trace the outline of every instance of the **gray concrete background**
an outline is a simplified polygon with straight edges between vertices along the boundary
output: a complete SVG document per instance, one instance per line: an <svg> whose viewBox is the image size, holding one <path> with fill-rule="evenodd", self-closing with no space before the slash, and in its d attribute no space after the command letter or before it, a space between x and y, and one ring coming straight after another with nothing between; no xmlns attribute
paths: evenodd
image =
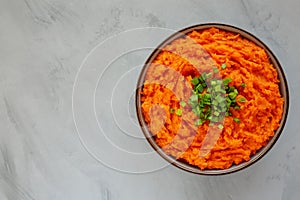
<svg viewBox="0 0 300 200"><path fill-rule="evenodd" d="M241 200L265 199L280 200L298 200L300 196L300 145L299 124L300 98L299 41L300 26L299 17L300 1L294 0L281 1L277 0L234 0L222 1L210 0L164 1L114 0L110 1L50 0L0 0L0 149L0 200L75 200L79 199L92 200L170 199ZM263 40L273 51L280 61L286 73L290 89L290 109L287 123L281 137L268 155L251 167L237 173L219 177L211 177L189 174L171 166L149 173L132 174L120 172L104 165L92 157L84 147L78 136L72 115L72 90L77 72L83 60L92 49L111 35L133 28L160 27L176 30L192 25L207 22L219 22L238 26L251 32ZM96 151L122 161L112 164L119 168L140 166L139 170L154 163L152 159L137 160L133 166L127 166L128 158L106 149L105 142L95 140ZM115 124L110 119L108 115L111 110L96 106L100 113L99 119L105 128L104 132L116 142L124 141L122 136L114 135ZM127 67L127 72L135 61L143 62L147 56L147 52L140 52L124 61L120 60L119 66ZM78 103L77 113L82 123L88 126L94 116L88 116ZM110 89L107 84L99 85L99 99ZM82 90L94 87L94 83L86 77ZM118 113L119 122L126 121L126 114ZM131 74L133 82L137 79L138 69ZM117 63L111 70L112 75L119 71ZM115 52L114 48L110 46L105 49L108 54ZM105 66L99 64L96 73L101 72ZM126 90L120 90L118 94L126 96ZM149 146L141 145L137 151ZM154 162L166 164L161 159ZM100 105L107 105L104 98ZM126 144L132 141L126 136ZM133 119L135 111L130 111ZM83 137L89 133L82 131ZM123 48L129 45L124 41Z"/></svg>

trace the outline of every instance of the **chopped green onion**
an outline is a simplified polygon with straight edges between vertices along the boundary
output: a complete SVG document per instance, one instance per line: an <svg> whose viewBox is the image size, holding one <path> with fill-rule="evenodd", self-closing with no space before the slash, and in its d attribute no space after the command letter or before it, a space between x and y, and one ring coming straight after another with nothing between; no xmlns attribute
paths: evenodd
<svg viewBox="0 0 300 200"><path fill-rule="evenodd" d="M191 82L194 86L195 85L199 84L199 79L196 77L192 79Z"/></svg>
<svg viewBox="0 0 300 200"><path fill-rule="evenodd" d="M202 124L204 122L200 119L198 119L195 121L195 125L198 126Z"/></svg>
<svg viewBox="0 0 300 200"><path fill-rule="evenodd" d="M215 116L219 116L221 114L217 111L215 111L214 114Z"/></svg>
<svg viewBox="0 0 300 200"><path fill-rule="evenodd" d="M224 69L226 68L226 64L225 63L221 65L221 68Z"/></svg>
<svg viewBox="0 0 300 200"><path fill-rule="evenodd" d="M202 108L204 108L204 100L202 98L199 103L199 106Z"/></svg>
<svg viewBox="0 0 300 200"><path fill-rule="evenodd" d="M243 97L238 100L238 101L244 103L242 102L246 102L246 99Z"/></svg>
<svg viewBox="0 0 300 200"><path fill-rule="evenodd" d="M231 102L227 102L226 107L227 105L227 109L229 109L231 104Z"/></svg>
<svg viewBox="0 0 300 200"><path fill-rule="evenodd" d="M192 108L195 108L198 104L198 102L193 102L189 100L188 103Z"/></svg>
<svg viewBox="0 0 300 200"><path fill-rule="evenodd" d="M240 110L240 106L237 105L235 106L234 107L235 110Z"/></svg>
<svg viewBox="0 0 300 200"><path fill-rule="evenodd" d="M200 112L198 115L197 108L198 107L196 107L192 109L192 112L197 116L201 115L200 114Z"/></svg>
<svg viewBox="0 0 300 200"><path fill-rule="evenodd" d="M182 114L182 110L181 109L177 109L176 111L176 115L181 116Z"/></svg>
<svg viewBox="0 0 300 200"><path fill-rule="evenodd" d="M202 93L204 89L202 85L200 84L194 89L197 91L201 93Z"/></svg>
<svg viewBox="0 0 300 200"><path fill-rule="evenodd" d="M173 114L175 110L174 108L170 108L169 111L172 115Z"/></svg>
<svg viewBox="0 0 300 200"><path fill-rule="evenodd" d="M221 103L225 101L225 98L219 95L215 97L217 98L216 99L218 103Z"/></svg>
<svg viewBox="0 0 300 200"><path fill-rule="evenodd" d="M205 82L204 77L202 76L199 77L200 82Z"/></svg>
<svg viewBox="0 0 300 200"><path fill-rule="evenodd" d="M212 108L212 110L218 110L218 105L213 105Z"/></svg>
<svg viewBox="0 0 300 200"><path fill-rule="evenodd" d="M236 98L237 94L234 92L230 92L228 95L231 100L232 98L232 100Z"/></svg>
<svg viewBox="0 0 300 200"><path fill-rule="evenodd" d="M201 76L193 78L191 81L194 86L193 93L188 100L188 104L191 105L192 111L199 119L195 120L195 125L201 125L207 120L211 120L210 126L215 124L215 125L219 124L218 128L223 128L223 125L218 123L224 120L224 116L231 116L230 108L239 109L241 108L236 104L236 98L238 94L238 90L233 86L228 85L232 80L231 78L227 78L219 80L216 78L210 78L214 75L212 74L220 71L216 68L212 68L213 72L207 73L203 72ZM176 114L180 116L182 115L182 110L177 108ZM186 103L181 100L180 105L181 107L185 107ZM242 98L238 101L243 102L247 100ZM222 67L223 69L227 66L223 63ZM210 87L207 87L207 80L210 84Z"/></svg>
<svg viewBox="0 0 300 200"><path fill-rule="evenodd" d="M204 101L204 104L207 105L211 105L211 102L209 101Z"/></svg>
<svg viewBox="0 0 300 200"><path fill-rule="evenodd" d="M218 127L219 129L223 129L225 127L221 124L219 124Z"/></svg>
<svg viewBox="0 0 300 200"><path fill-rule="evenodd" d="M231 103L231 100L229 96L227 96L226 99L226 101Z"/></svg>
<svg viewBox="0 0 300 200"><path fill-rule="evenodd" d="M180 101L180 106L185 107L186 106L186 102L182 101Z"/></svg>
<svg viewBox="0 0 300 200"><path fill-rule="evenodd" d="M198 102L198 95L197 94L193 94L190 98L190 101L194 102Z"/></svg>
<svg viewBox="0 0 300 200"><path fill-rule="evenodd" d="M212 86L216 85L218 83L214 80L212 80L211 83Z"/></svg>
<svg viewBox="0 0 300 200"><path fill-rule="evenodd" d="M233 121L237 123L240 123L240 120L237 118L233 118Z"/></svg>
<svg viewBox="0 0 300 200"><path fill-rule="evenodd" d="M210 73L208 73L206 74L206 78L210 78L212 75L211 71Z"/></svg>
<svg viewBox="0 0 300 200"><path fill-rule="evenodd" d="M216 80L217 84L220 85L224 82L221 80Z"/></svg>
<svg viewBox="0 0 300 200"><path fill-rule="evenodd" d="M222 109L222 107L226 107L226 102L224 101L219 104L219 105ZM227 101L227 96L226 99Z"/></svg>
<svg viewBox="0 0 300 200"><path fill-rule="evenodd" d="M215 89L216 92L218 92L222 91L221 86L222 85L216 85L214 89Z"/></svg>
<svg viewBox="0 0 300 200"><path fill-rule="evenodd" d="M243 83L242 82L241 87L245 88L247 86L245 85L247 84Z"/></svg>
<svg viewBox="0 0 300 200"><path fill-rule="evenodd" d="M211 97L211 94L205 93L204 95L204 99L209 99L210 101Z"/></svg>
<svg viewBox="0 0 300 200"><path fill-rule="evenodd" d="M221 112L225 112L227 110L226 106L227 105L223 106L220 108Z"/></svg>
<svg viewBox="0 0 300 200"><path fill-rule="evenodd" d="M205 114L204 115L204 119L206 120L210 114L210 113L207 112L207 110L204 110Z"/></svg>
<svg viewBox="0 0 300 200"><path fill-rule="evenodd" d="M213 100L212 103L213 105L218 106L218 101L217 100Z"/></svg>
<svg viewBox="0 0 300 200"><path fill-rule="evenodd" d="M223 78L223 83L224 85L228 85L228 83L232 82L232 79L230 78L225 78L224 80Z"/></svg>
<svg viewBox="0 0 300 200"><path fill-rule="evenodd" d="M218 117L212 117L211 121L214 122L218 122L219 121Z"/></svg>
<svg viewBox="0 0 300 200"><path fill-rule="evenodd" d="M202 111L200 114L200 118L202 119L205 118L205 115Z"/></svg>
<svg viewBox="0 0 300 200"><path fill-rule="evenodd" d="M206 109L206 113L211 114L211 107L209 107Z"/></svg>
<svg viewBox="0 0 300 200"><path fill-rule="evenodd" d="M196 116L200 116L201 112L202 112L199 106L198 106L192 111L194 112Z"/></svg>
<svg viewBox="0 0 300 200"><path fill-rule="evenodd" d="M237 89L233 86L229 86L228 92L234 92L234 90Z"/></svg>

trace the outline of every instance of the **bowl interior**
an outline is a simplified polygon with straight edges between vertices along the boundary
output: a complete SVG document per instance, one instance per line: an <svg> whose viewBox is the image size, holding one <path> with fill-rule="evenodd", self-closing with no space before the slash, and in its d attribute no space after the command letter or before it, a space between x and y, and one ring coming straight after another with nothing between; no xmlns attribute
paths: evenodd
<svg viewBox="0 0 300 200"><path fill-rule="evenodd" d="M213 23L208 24L204 24L192 26L179 31L172 35L159 45L152 53L147 60L140 74L137 85L136 96L136 107L138 119L143 132L148 141L153 148L165 159L172 164L180 168L189 172L206 175L217 175L226 174L238 171L246 167L251 165L261 158L270 150L277 140L283 130L287 117L289 105L289 97L287 81L282 68L279 62L275 56L267 46L263 42L253 35L248 32L236 27L229 25ZM141 106L141 97L140 93L143 87L143 84L145 79L145 75L149 66L160 52L162 48L170 43L176 39L184 36L194 30L203 30L211 27L215 27L226 31L235 33L239 34L243 37L253 42L264 49L268 55L273 66L277 70L279 81L280 79L279 88L280 92L284 100L283 114L281 119L279 128L276 131L273 137L269 140L268 144L259 150L256 154L252 156L250 160L242 163L238 165L234 165L227 169L221 170L201 170L196 167L177 160L174 158L166 154L156 143L154 138L151 133L148 129L143 117Z"/></svg>

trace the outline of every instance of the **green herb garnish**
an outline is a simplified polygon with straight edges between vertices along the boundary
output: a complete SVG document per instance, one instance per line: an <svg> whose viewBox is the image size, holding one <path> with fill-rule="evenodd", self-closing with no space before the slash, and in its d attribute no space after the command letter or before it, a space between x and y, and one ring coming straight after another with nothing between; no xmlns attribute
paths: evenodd
<svg viewBox="0 0 300 200"><path fill-rule="evenodd" d="M221 124L219 124L218 127L219 129L223 129L225 127Z"/></svg>
<svg viewBox="0 0 300 200"><path fill-rule="evenodd" d="M199 83L199 79L196 77L192 79L191 82L193 85L197 85Z"/></svg>
<svg viewBox="0 0 300 200"><path fill-rule="evenodd" d="M197 77L194 77L191 81L193 85L193 94L189 97L188 103L191 107L194 114L200 118L195 121L195 125L200 125L204 123L209 119L213 124L215 123L219 124L219 128L224 125L218 123L224 120L224 116L231 116L230 107L231 107L237 110L241 108L236 104L236 98L238 94L238 90L233 86L227 85L233 80L228 77L222 80L217 79L212 77L213 76L212 72L208 73L203 72L201 76ZM177 115L181 115L182 112L179 108L176 112ZM218 72L218 68L213 68L213 72L216 73ZM183 107L187 104L180 102L180 105ZM223 63L222 67L223 69L227 66ZM239 99L239 101L243 101L243 99ZM206 87L209 85L211 87Z"/></svg>
<svg viewBox="0 0 300 200"><path fill-rule="evenodd" d="M201 119L198 119L195 121L195 125L198 126L202 124L203 123Z"/></svg>
<svg viewBox="0 0 300 200"><path fill-rule="evenodd" d="M232 100L236 98L237 94L238 93L232 92L231 91L228 95L231 100L232 98Z"/></svg>
<svg viewBox="0 0 300 200"><path fill-rule="evenodd" d="M202 85L203 84L201 84L197 85L197 87L195 89L197 92L202 93L204 89Z"/></svg>
<svg viewBox="0 0 300 200"><path fill-rule="evenodd" d="M223 79L223 83L225 87L226 85L227 87L228 83L232 82L232 79L230 78L227 78Z"/></svg>
<svg viewBox="0 0 300 200"><path fill-rule="evenodd" d="M216 73L220 72L219 71L218 68L213 68L213 72Z"/></svg>
<svg viewBox="0 0 300 200"><path fill-rule="evenodd" d="M186 106L186 102L182 101L180 101L180 106L185 107Z"/></svg>
<svg viewBox="0 0 300 200"><path fill-rule="evenodd" d="M247 100L243 97L241 97L238 101L242 103L246 102Z"/></svg>
<svg viewBox="0 0 300 200"><path fill-rule="evenodd" d="M213 72L210 72L206 74L206 78L211 78L213 74L211 73Z"/></svg>
<svg viewBox="0 0 300 200"><path fill-rule="evenodd" d="M182 110L181 109L177 109L176 111L176 115L181 116L182 114Z"/></svg>
<svg viewBox="0 0 300 200"><path fill-rule="evenodd" d="M237 105L235 106L234 107L235 110L240 110L240 106Z"/></svg>
<svg viewBox="0 0 300 200"><path fill-rule="evenodd" d="M240 123L240 120L237 118L233 118L233 121L237 123Z"/></svg>

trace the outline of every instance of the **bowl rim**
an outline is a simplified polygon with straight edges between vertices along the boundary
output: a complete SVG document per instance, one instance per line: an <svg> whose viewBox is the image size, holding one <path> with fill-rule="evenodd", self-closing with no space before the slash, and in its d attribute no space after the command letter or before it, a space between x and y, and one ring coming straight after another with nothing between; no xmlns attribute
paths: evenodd
<svg viewBox="0 0 300 200"><path fill-rule="evenodd" d="M221 23L205 23L203 24L198 24L187 27L175 32L168 37L156 47L148 57L139 75L136 88L135 99L136 110L138 121L143 133L151 147L163 158L169 163L181 169L195 174L204 175L223 175L232 173L237 172L248 167L252 165L265 156L273 147L280 136L284 128L286 123L289 110L289 94L288 83L283 69L279 61L275 55L268 46L257 37L251 33L245 30L235 26ZM266 145L260 149L253 155L251 156L249 161L245 161L237 165L234 164L230 167L226 169L208 169L202 170L196 166L190 165L177 160L174 158L166 154L157 144L154 140L154 137L148 129L143 116L141 109L141 91L143 86L145 75L149 66L160 51L165 46L176 39L181 37L194 30L202 30L207 29L213 27L218 28L222 30L239 34L243 37L253 42L264 49L269 57L271 63L276 70L278 74L279 81L279 88L281 95L284 100L282 117L278 129L274 132L274 136L270 139Z"/></svg>

